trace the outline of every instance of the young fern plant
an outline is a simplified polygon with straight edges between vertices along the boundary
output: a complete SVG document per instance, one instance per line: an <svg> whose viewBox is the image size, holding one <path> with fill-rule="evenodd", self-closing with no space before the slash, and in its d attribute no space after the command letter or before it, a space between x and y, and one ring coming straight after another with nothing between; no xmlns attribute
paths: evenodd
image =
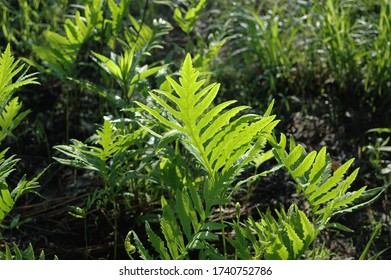
<svg viewBox="0 0 391 280"><path fill-rule="evenodd" d="M234 222L233 227L235 231L235 239L229 239L229 241L235 249L235 257L238 259L275 259L279 260L294 259L300 259L303 254L315 240L315 230L314 226L303 211L299 210L296 205L291 205L287 212L283 209L276 211L277 219L272 215L270 210L260 215L261 217L260 221L255 221L251 216L244 223Z"/></svg>
<svg viewBox="0 0 391 280"><path fill-rule="evenodd" d="M118 232L118 215L120 205L117 198L124 190L130 178L128 174L131 172L129 164L138 154L142 153L142 149L136 150L130 149L131 145L136 145L138 140L143 133L141 128L130 133L125 129L118 129L114 123L106 119L101 128L97 130L93 138L93 144L87 144L72 138L72 145L58 145L53 148L66 156L66 158L54 157L57 162L69 166L87 170L91 170L99 174L102 179L104 184L104 188L91 196L88 200L92 201L83 209L76 207L74 212L70 212L71 215L81 218L85 218L89 209L99 197L104 197L102 210L111 207L114 218L113 228L114 234L114 260L117 256Z"/></svg>
<svg viewBox="0 0 391 280"><path fill-rule="evenodd" d="M124 158L127 153L127 150L138 134L137 133L133 134L121 135L120 131L108 120L105 120L102 127L96 131L95 144L97 145L89 145L75 139L72 139L73 144L69 145L58 145L53 148L57 150L69 158L64 158L54 157L55 160L62 164L83 169L95 171L101 176L104 182L104 188L109 191L114 191L119 183L118 179L121 175L119 174Z"/></svg>
<svg viewBox="0 0 391 280"><path fill-rule="evenodd" d="M270 116L273 103L263 116L252 114L244 114L233 121L231 119L249 107L245 106L239 106L223 111L237 101L232 100L224 102L216 106L212 105L220 86L217 82L201 88L206 80L198 80L199 74L193 66L191 57L188 53L181 69L179 83L169 76L166 77L170 89L174 89L174 92L159 90L150 91L150 96L170 114L168 118L164 117L158 109L151 108L135 100L139 106L150 114L163 124L172 130L160 141L165 141L165 138L172 138L174 133L181 139L184 146L188 149L208 175L207 183L204 189L204 196L211 199L209 206L215 205L215 202L225 196L225 191L234 178L242 168L252 160L258 154L266 139L278 122L274 115ZM213 202L214 198L218 200Z"/></svg>
<svg viewBox="0 0 391 280"><path fill-rule="evenodd" d="M98 94L106 99L118 109L129 108L129 102L132 98L139 85L148 78L167 66L165 65L150 67L147 65L140 66L141 55L142 56L141 52L136 53L133 48L131 49L125 49L122 55L118 55L114 53L110 53L110 57L94 52L92 58L104 71L108 73L111 79L115 80L120 89L116 90L111 89L109 90L105 87L87 80L68 77L68 79Z"/></svg>
<svg viewBox="0 0 391 280"><path fill-rule="evenodd" d="M260 214L260 221L256 221L251 217L242 223L234 222L233 227L236 234L235 239L228 240L236 250L236 257L244 259L301 259L305 255L317 257L317 248L312 246L321 231L327 228L334 228L345 231L352 231L344 225L330 221L333 216L347 213L364 206L376 199L383 192L378 190L374 191L365 191L366 186L354 191L348 191L357 175L359 168L355 169L350 175L346 175L347 171L352 164L354 159L347 161L332 173L331 160L324 147L318 152L314 151L307 153L301 145L297 145L292 136L288 148L286 136L282 134L279 142L273 137L267 139L273 147L272 151L279 165L286 169L295 181L299 193L303 193L310 206L307 210L309 216L292 204L286 213L284 209L276 211L277 219L269 211Z"/></svg>
<svg viewBox="0 0 391 280"><path fill-rule="evenodd" d="M292 205L286 214L284 210L276 211L278 218L274 218L269 211L265 214L261 214L260 223L250 218L244 223L233 223L236 234L236 240L229 240L237 250L238 257L249 259L298 259L302 258L306 252L311 251L309 255L316 256L316 248L310 249L320 232L326 228L334 228L345 231L352 231L344 225L330 221L333 216L350 212L357 208L365 206L377 198L382 192L365 191L365 187L349 192L348 191L357 175L359 168L355 169L350 175L345 176L354 159L347 161L332 173L331 160L324 147L318 152L314 151L307 153L301 145L297 145L291 136L289 146L289 152L287 152L287 138L283 133L278 143L275 138L268 139L273 147L273 152L277 162L289 172L296 183L298 191L303 194L310 206L309 213L310 218L296 206ZM253 253L248 252L247 247L253 247Z"/></svg>
<svg viewBox="0 0 391 280"><path fill-rule="evenodd" d="M192 0L190 5L186 7L186 9L183 13L179 7L175 8L173 17L176 22L182 30L184 32L188 35L189 35L192 30L193 30L202 10L203 10L206 5L206 0L200 0L197 4L193 1Z"/></svg>
<svg viewBox="0 0 391 280"><path fill-rule="evenodd" d="M272 103L263 116L242 113L248 106L239 106L226 109L236 101L229 101L213 106L213 102L219 90L219 84L213 83L203 87L205 80L199 80L199 72L193 67L191 55L187 54L180 72L179 83L170 77L166 77L167 84L163 87L167 90L156 90L149 92L152 98L165 109L168 116L156 108L151 108L139 102L134 102L171 130L160 139L159 148L174 139L179 139L184 146L194 157L206 175L200 192L193 183L177 190L175 202L161 198L163 214L161 224L164 240L152 230L147 222L146 227L147 234L152 245L162 259L189 259L191 251L198 251L200 258L224 259L228 256L225 251L221 254L210 242L218 242L219 238L213 231L222 231L224 236L225 223L210 223L209 219L213 213L215 206L221 206L230 201L229 196L227 192L238 173L258 155L261 149L277 123L275 116L271 116ZM137 249L142 258L151 258L151 254L144 248L135 233L131 231L125 244L128 252L132 253ZM133 235L135 246L130 242ZM241 115L233 120L236 115Z"/></svg>
<svg viewBox="0 0 391 280"><path fill-rule="evenodd" d="M35 74L26 74L28 69L22 72L24 65L20 64L20 60L15 60L11 53L10 44L0 56L0 144L6 136L11 136L13 131L27 115L28 111L20 113L21 105L17 97L13 97L15 90L25 85L32 84L39 84L36 80ZM0 228L6 216L10 213L18 199L23 195L29 192L33 192L38 186L38 180L43 172L31 180L27 180L24 175L15 188L11 191L6 181L7 177L14 171L16 165L19 160L13 155L7 158L5 155L9 148L5 148L0 153ZM17 79L13 81L18 74L20 75Z"/></svg>
<svg viewBox="0 0 391 280"><path fill-rule="evenodd" d="M358 168L344 179L345 174L354 160L350 160L331 174L330 158L324 148L317 152L306 153L303 147L291 140L288 154L286 150L287 142L284 134L279 142L271 134L278 121L271 115L272 103L263 116L243 113L247 106L240 106L226 109L236 101L227 101L212 107L212 103L218 92L219 84L214 83L203 88L204 80L198 80L199 73L193 67L190 55L187 55L180 72L179 83L169 76L164 90L150 91L151 97L166 110L165 114L155 108L151 108L139 102L137 104L171 130L159 141L166 143L173 139L179 139L195 158L206 174L203 188L200 192L190 184L177 191L175 200L171 202L162 197L162 219L160 223L164 240L146 224L146 232L153 247L162 259L183 259L190 258L190 251L199 250L199 258L227 259L224 228L229 224L221 219L221 224L209 224L208 220L212 214L214 206L220 206L231 200L227 192L238 173L249 163L269 159L274 155L278 163L272 170L284 167L298 184L298 189L303 192L311 207L309 217L295 205L286 210L276 211L277 218L272 215L270 211L261 214L260 222L250 217L246 222L233 221L232 226L236 234L234 239L228 238L228 242L235 248L235 258L246 259L300 259L309 251L320 231L326 228L333 227L344 230L348 230L346 226L330 222L332 216L348 212L374 200L362 201L365 191L365 187L353 192L347 192L357 175ZM149 259L153 257L142 244L135 233L131 231L125 244L128 252L132 253L137 250L142 258ZM222 231L224 252L222 253L211 244L220 240L213 230ZM261 153L266 140L273 146L272 151ZM231 120L238 114L239 118Z"/></svg>
<svg viewBox="0 0 391 280"><path fill-rule="evenodd" d="M111 52L111 59L103 55L93 52L94 58L98 65L108 72L108 74L112 76L120 86L122 92L121 97L126 100L130 100L133 94L136 85L141 81L156 73L160 70L166 67L166 65L158 66L149 68L147 67L139 67L140 57L141 59L141 53L135 53L134 49L126 49L122 55L117 55Z"/></svg>

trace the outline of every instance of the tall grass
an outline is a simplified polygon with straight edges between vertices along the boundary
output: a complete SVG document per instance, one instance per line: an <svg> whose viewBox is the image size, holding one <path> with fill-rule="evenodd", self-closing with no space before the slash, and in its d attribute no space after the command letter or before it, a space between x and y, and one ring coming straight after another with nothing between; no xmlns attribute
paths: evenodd
<svg viewBox="0 0 391 280"><path fill-rule="evenodd" d="M237 24L235 29L238 34L236 49L232 54L235 62L244 66L255 65L257 70L260 89L253 95L271 98L286 98L290 96L316 98L324 94L342 112L350 106L363 112L386 112L386 120L390 118L390 113L383 104L389 104L391 85L388 80L391 71L390 56L390 24L391 14L389 1L377 2L340 0L324 0L322 1L281 1L277 2L265 1L258 5L242 5L240 12L232 14Z"/></svg>

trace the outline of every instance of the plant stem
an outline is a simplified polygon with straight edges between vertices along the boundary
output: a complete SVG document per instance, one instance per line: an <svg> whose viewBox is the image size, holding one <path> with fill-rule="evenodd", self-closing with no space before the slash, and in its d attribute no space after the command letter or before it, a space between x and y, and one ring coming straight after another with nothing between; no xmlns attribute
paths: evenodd
<svg viewBox="0 0 391 280"><path fill-rule="evenodd" d="M224 222L222 212L222 205L219 206L220 214L220 220L222 227L223 248L224 252L224 257L227 258L227 254L226 241L226 237L224 227Z"/></svg>

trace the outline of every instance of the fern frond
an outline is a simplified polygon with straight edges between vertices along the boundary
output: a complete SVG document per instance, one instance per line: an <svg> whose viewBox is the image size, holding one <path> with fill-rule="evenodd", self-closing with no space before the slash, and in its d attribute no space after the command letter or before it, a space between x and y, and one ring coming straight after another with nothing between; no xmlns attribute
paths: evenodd
<svg viewBox="0 0 391 280"><path fill-rule="evenodd" d="M355 159L350 159L331 174L331 160L326 152L326 148L322 148L319 152L313 151L307 154L302 146L291 142L290 147L290 153L286 153L285 149L286 145L286 137L282 134L279 145L273 142L274 147L273 151L278 161L282 163L292 176L297 183L299 188L305 195L312 208L314 215L323 215L322 221L327 221L333 215L342 209L350 206L358 198L364 193L365 187L353 192L348 192L348 190L358 174L359 168L355 169L352 173L345 178L344 177Z"/></svg>
<svg viewBox="0 0 391 280"><path fill-rule="evenodd" d="M153 20L153 24L150 26L144 22L140 24L135 18L130 15L128 17L132 25L131 28L125 29L125 37L128 44L137 52L141 52L145 55L151 55L151 51L156 48L162 49L165 42L161 37L169 33L173 28L169 22L162 19L161 18L157 20L155 19Z"/></svg>
<svg viewBox="0 0 391 280"><path fill-rule="evenodd" d="M176 8L174 11L174 19L180 27L182 31L188 34L193 30L196 21L200 13L204 7L206 3L206 0L200 0L195 6L193 5L189 5L184 15L182 13L180 9Z"/></svg>
<svg viewBox="0 0 391 280"><path fill-rule="evenodd" d="M114 160L122 154L132 140L133 135L120 135L113 124L109 120L105 120L103 126L96 131L96 145L88 145L75 139L72 139L73 145L59 145L52 147L68 157L66 158L53 157L54 159L62 164L85 169L96 171L102 176L106 183L111 183L109 174L116 174L117 170L115 169L119 167L114 164L120 165L120 162ZM112 166L108 166L108 162L113 158Z"/></svg>
<svg viewBox="0 0 391 280"><path fill-rule="evenodd" d="M45 260L45 254L43 249L39 255L35 255L34 249L31 243L26 249L22 251L18 246L17 244L13 243L13 247L11 247L6 244L5 245L5 252L4 254L1 250L0 253L0 260ZM13 250L14 254L11 254ZM57 259L57 257L54 258Z"/></svg>
<svg viewBox="0 0 391 280"><path fill-rule="evenodd" d="M162 260L169 260L171 259L169 254L166 248L163 240L153 231L148 222L147 221L145 225L146 229L146 232L149 240L154 249L159 253L161 261Z"/></svg>
<svg viewBox="0 0 391 280"><path fill-rule="evenodd" d="M264 141L262 134L269 134L278 122L274 120L276 116L269 116L271 108L264 117L251 114L243 115L234 121L230 120L244 111L248 106L240 106L225 110L229 106L237 101L227 101L216 106L212 105L218 93L220 85L216 83L204 86L205 80L199 78L199 72L193 67L191 57L188 53L179 72L180 74L179 83L170 77L165 77L173 91L154 90L150 93L151 97L167 111L173 118L166 118L157 108L150 108L143 104L136 101L138 105L162 123L172 129L184 134L183 144L197 159L201 165L210 175L213 181L216 177L216 173L220 172L224 175L233 175L245 164L249 162L245 159L256 155L251 151L257 141Z"/></svg>
<svg viewBox="0 0 391 280"><path fill-rule="evenodd" d="M0 226L3 220L8 214L12 209L14 205L14 203L13 199L12 199L6 183L5 182L1 182L3 183L0 183Z"/></svg>
<svg viewBox="0 0 391 280"><path fill-rule="evenodd" d="M16 97L11 100L5 107L1 113L0 118L0 144L6 136L13 136L12 132L29 113L30 111L26 111L19 114L19 112L22 106L22 103L20 103L18 98Z"/></svg>
<svg viewBox="0 0 391 280"><path fill-rule="evenodd" d="M28 84L39 84L36 80L35 73L33 74L26 75L26 71L16 80L13 79L23 70L24 66L23 64L20 64L20 60L15 61L15 58L12 56L11 51L10 44L8 44L5 50L0 57L0 108L3 108L5 104L15 89Z"/></svg>

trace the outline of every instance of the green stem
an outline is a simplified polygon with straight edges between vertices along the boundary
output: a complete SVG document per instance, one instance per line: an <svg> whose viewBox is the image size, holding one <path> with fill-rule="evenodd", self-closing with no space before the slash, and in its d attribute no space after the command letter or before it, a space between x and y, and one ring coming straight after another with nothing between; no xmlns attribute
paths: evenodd
<svg viewBox="0 0 391 280"><path fill-rule="evenodd" d="M226 239L224 227L224 222L222 212L222 205L219 206L220 212L220 220L222 227L222 237L223 245L224 257L227 258L227 252Z"/></svg>

